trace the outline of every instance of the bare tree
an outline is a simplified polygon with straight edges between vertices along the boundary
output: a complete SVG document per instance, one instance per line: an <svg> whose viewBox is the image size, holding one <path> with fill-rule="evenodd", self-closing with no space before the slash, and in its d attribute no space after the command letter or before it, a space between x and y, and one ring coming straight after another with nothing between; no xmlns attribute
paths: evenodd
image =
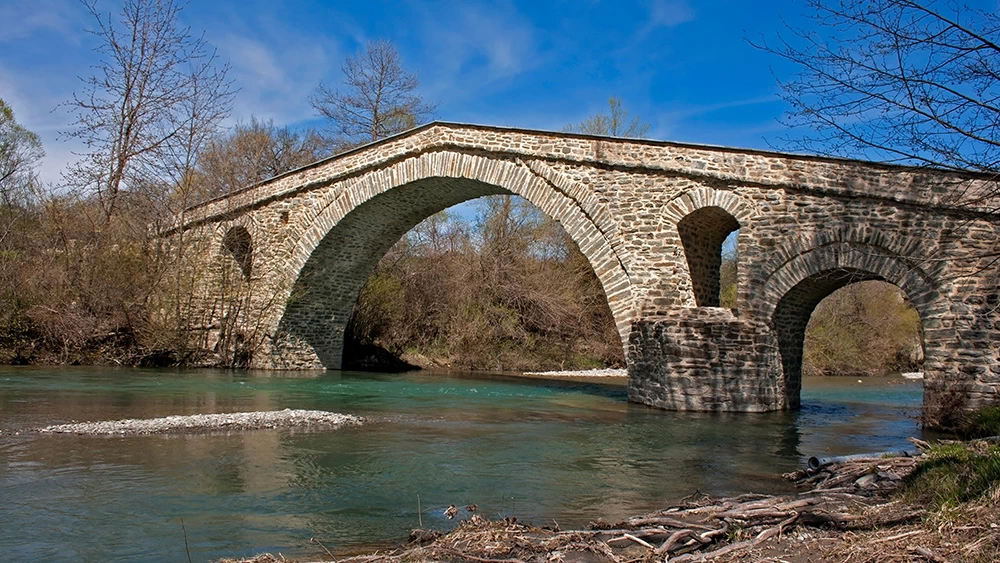
<svg viewBox="0 0 1000 563"><path fill-rule="evenodd" d="M599 113L584 120L577 125L566 126L566 132L575 132L587 134L627 138L640 138L646 135L651 125L641 121L639 115L631 118L629 112L624 106L621 99L616 97L612 97L608 99L609 113Z"/></svg>
<svg viewBox="0 0 1000 563"><path fill-rule="evenodd" d="M319 113L333 121L335 132L343 137L348 144L358 144L375 141L416 126L431 115L435 107L423 101L422 97L415 93L419 85L418 76L403 70L397 49L391 42L384 40L370 41L363 50L345 60L342 67L344 77L340 88L333 88L321 82L309 100Z"/></svg>
<svg viewBox="0 0 1000 563"><path fill-rule="evenodd" d="M39 137L16 122L13 110L0 98L0 250L12 230L19 210L27 205L30 200L37 180L35 168L44 155Z"/></svg>
<svg viewBox="0 0 1000 563"><path fill-rule="evenodd" d="M75 128L64 134L84 142L87 150L65 176L70 185L97 195L107 222L114 213L122 192L171 183L186 173L179 168L190 168L196 148L228 113L234 94L231 82L227 79L228 65L219 63L217 55L200 36L195 36L177 20L183 5L172 0L125 0L117 18L99 13L96 0L83 0L97 26L92 32L101 41L97 51L103 56L94 75L84 80L85 88L68 105L76 118Z"/></svg>
<svg viewBox="0 0 1000 563"><path fill-rule="evenodd" d="M850 157L861 157L890 162L994 173L1000 170L1000 16L994 11L973 10L956 3L904 0L808 0L815 26L808 29L792 29L790 38L780 37L775 45L762 41L756 46L796 64L800 70L791 80L781 83L784 99L793 107L786 119L789 125L810 127L815 134L785 141L793 148Z"/></svg>
<svg viewBox="0 0 1000 563"><path fill-rule="evenodd" d="M26 272L24 255L31 246L37 233L30 225L37 219L36 191L37 181L35 168L44 154L38 136L17 123L12 109L0 98L0 361L7 356L20 357L20 342L24 324L18 321L21 311L21 304L26 300L25 279L30 275ZM4 349L14 350L13 354L6 354Z"/></svg>
<svg viewBox="0 0 1000 563"><path fill-rule="evenodd" d="M249 122L237 124L232 131L212 139L199 156L194 188L198 191L192 199L203 199L222 195L257 183L280 174L311 163L329 154L331 150L331 142L315 131L294 132L286 127L278 128L271 121L265 122L252 118Z"/></svg>

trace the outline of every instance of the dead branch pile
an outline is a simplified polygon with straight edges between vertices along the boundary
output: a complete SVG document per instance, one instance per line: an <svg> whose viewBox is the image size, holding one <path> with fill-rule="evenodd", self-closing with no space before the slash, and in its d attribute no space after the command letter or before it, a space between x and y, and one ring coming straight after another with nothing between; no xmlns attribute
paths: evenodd
<svg viewBox="0 0 1000 563"><path fill-rule="evenodd" d="M563 531L524 525L511 518L492 522L476 514L446 535L415 531L409 544L391 552L340 560L351 563L393 563L416 561L436 561L488 563L519 563L585 561L596 563L681 562L706 561L741 552L773 539L778 540L797 527L818 527L840 530L868 530L918 520L925 512L923 508L906 506L898 501L887 501L886 496L917 464L913 458L855 460L811 471L798 472L786 476L812 488L805 492L783 496L749 495L725 499L714 499L704 495L688 499L681 505L618 523L593 522L587 530Z"/></svg>

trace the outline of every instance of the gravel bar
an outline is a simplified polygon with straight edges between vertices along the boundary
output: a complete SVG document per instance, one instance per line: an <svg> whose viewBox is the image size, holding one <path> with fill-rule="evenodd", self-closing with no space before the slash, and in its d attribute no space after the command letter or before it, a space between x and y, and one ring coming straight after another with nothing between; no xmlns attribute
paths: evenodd
<svg viewBox="0 0 1000 563"><path fill-rule="evenodd" d="M524 372L525 375L533 375L550 377L627 377L627 369L593 369L591 370L570 370L558 371L536 372Z"/></svg>
<svg viewBox="0 0 1000 563"><path fill-rule="evenodd" d="M358 425L365 421L361 417L324 411L286 409L279 411L270 411L217 414L204 414L146 419L125 419L121 420L65 424L42 427L37 430L42 433L66 433L88 435L140 435L164 433L218 431L235 431L294 427L322 427L327 428L348 425Z"/></svg>

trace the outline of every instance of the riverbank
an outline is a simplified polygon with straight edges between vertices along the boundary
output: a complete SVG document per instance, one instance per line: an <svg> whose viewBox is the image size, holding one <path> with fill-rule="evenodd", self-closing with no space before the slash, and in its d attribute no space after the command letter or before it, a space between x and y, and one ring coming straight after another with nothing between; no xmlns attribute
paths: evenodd
<svg viewBox="0 0 1000 563"><path fill-rule="evenodd" d="M687 562L776 561L798 563L821 561L950 561L993 562L1000 556L1000 477L993 469L962 475L963 471L982 461L1000 464L1000 448L984 441L960 446L946 445L918 458L878 458L857 459L786 475L804 490L792 495L749 495L718 499L695 495L668 509L610 524L598 519L585 530L560 531L557 525L537 527L519 522L513 517L490 521L474 512L453 531L447 534L414 529L406 545L387 551L337 559L346 563L395 563L425 561L525 563L560 562L617 563L646 561ZM956 455L970 455L968 465L954 465L948 475L957 479L986 477L990 480L974 491L967 487L962 491L973 495L960 502L927 501L927 496L945 492L941 474L934 471L945 461L953 461ZM226 563L268 563L286 560L264 553L250 560L222 560ZM328 557L336 559L317 539L313 541Z"/></svg>
<svg viewBox="0 0 1000 563"><path fill-rule="evenodd" d="M512 374L514 377L532 379L564 381L583 383L595 383L608 385L621 386L627 385L628 375L626 369L618 369L607 368L603 369L577 370L542 371L523 372Z"/></svg>

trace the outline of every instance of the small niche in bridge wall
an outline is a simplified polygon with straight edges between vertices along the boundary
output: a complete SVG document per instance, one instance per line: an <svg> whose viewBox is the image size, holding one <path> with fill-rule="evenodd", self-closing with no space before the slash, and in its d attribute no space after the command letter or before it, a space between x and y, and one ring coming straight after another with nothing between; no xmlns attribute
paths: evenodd
<svg viewBox="0 0 1000 563"><path fill-rule="evenodd" d="M239 266L245 280L249 280L251 275L252 263L252 241L251 236L246 228L241 226L237 226L232 228L228 231L223 239L223 246L235 260Z"/></svg>
<svg viewBox="0 0 1000 563"><path fill-rule="evenodd" d="M719 207L712 206L699 209L685 216L677 225L690 273L696 305L700 307L717 307L721 305L720 293L722 288L720 280L723 261L723 244L729 235L740 228L740 224L730 213Z"/></svg>

